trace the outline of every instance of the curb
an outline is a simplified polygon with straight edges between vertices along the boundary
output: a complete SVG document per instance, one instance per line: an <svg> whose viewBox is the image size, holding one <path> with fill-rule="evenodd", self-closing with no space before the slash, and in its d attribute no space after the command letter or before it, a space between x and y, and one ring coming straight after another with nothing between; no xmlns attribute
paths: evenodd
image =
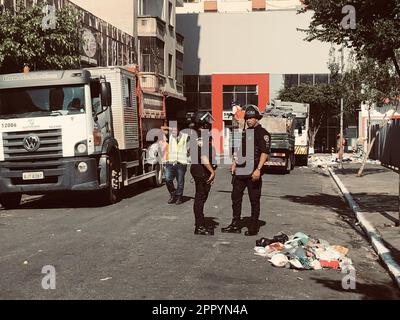
<svg viewBox="0 0 400 320"><path fill-rule="evenodd" d="M382 241L382 237L379 232L367 219L356 202L354 200L350 193L332 169L333 168L327 168L330 174L334 180L347 201L352 210L355 214L358 221L366 233L368 237L371 242L373 247L387 268L390 274L395 281L398 287L400 288L400 267L393 258L391 254L389 249L386 248Z"/></svg>

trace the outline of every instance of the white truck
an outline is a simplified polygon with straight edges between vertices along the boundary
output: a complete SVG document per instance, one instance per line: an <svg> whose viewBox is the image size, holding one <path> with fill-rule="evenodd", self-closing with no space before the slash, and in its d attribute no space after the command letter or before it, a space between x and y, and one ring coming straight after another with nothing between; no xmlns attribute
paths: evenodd
<svg viewBox="0 0 400 320"><path fill-rule="evenodd" d="M303 103L287 102L285 101L275 100L275 108L279 109L286 112L289 112L295 115L294 125L295 147L295 161L296 165L301 166L308 166L309 146L309 127L310 105Z"/></svg>
<svg viewBox="0 0 400 320"><path fill-rule="evenodd" d="M112 204L118 201L120 188L145 179L152 179L155 186L160 186L163 181L162 167L158 162L148 158L141 132L141 119L136 97L136 74L119 67L108 67L77 70L50 71L0 75L0 203L5 208L15 208L19 206L22 194L44 194L61 191L96 191L101 194L95 197L105 205Z"/></svg>

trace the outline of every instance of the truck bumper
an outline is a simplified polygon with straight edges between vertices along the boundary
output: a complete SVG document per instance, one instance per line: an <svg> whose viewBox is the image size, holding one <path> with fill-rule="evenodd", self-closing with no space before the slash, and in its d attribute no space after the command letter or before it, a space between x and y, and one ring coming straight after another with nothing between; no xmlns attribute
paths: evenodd
<svg viewBox="0 0 400 320"><path fill-rule="evenodd" d="M101 189L104 185L100 186L98 178L99 169L96 159L87 157L81 157L77 158L68 158L51 161L21 162L6 162L0 163L0 193L45 194L43 193L62 191L85 191ZM34 173L43 173L43 179L31 180L23 180L23 173ZM87 167L87 171L82 173L78 170L78 164L82 162L86 163Z"/></svg>
<svg viewBox="0 0 400 320"><path fill-rule="evenodd" d="M269 161L267 161L265 165L272 167L285 167L286 165L286 158L272 157L271 157Z"/></svg>

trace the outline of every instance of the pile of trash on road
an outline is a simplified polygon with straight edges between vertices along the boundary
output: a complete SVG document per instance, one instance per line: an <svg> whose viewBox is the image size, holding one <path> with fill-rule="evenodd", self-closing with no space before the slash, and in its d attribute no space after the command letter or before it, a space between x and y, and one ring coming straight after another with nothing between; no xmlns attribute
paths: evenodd
<svg viewBox="0 0 400 320"><path fill-rule="evenodd" d="M256 241L255 254L261 256L266 257L273 266L283 268L290 268L300 270L312 270L331 269L340 270L343 272L355 271L351 258L346 257L349 251L347 248L337 245L331 245L324 240L310 237L301 232L296 233L295 235L289 236L282 232L270 239L266 238L262 238Z"/></svg>
<svg viewBox="0 0 400 320"><path fill-rule="evenodd" d="M337 154L314 154L316 155L311 155L309 158L309 162L311 166L311 167L318 168L323 168L334 167L339 165L339 160ZM355 154L349 154L345 153L343 158L343 162L346 163L352 163L361 164L363 161L363 157L359 156ZM368 159L365 163L371 164L375 164L380 165L380 162L378 161Z"/></svg>

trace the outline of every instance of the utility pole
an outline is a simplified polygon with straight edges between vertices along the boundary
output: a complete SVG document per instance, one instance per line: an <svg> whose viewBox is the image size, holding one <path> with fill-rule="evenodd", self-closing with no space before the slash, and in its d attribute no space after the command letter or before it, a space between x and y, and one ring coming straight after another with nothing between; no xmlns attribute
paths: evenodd
<svg viewBox="0 0 400 320"><path fill-rule="evenodd" d="M342 96L340 104L340 133L339 142L340 146L339 155L339 169L343 171L343 156L344 152L343 137L343 126L344 118L343 120L344 114L344 100L343 96ZM341 54L341 75L342 83L343 85L344 75L344 47L342 43Z"/></svg>

